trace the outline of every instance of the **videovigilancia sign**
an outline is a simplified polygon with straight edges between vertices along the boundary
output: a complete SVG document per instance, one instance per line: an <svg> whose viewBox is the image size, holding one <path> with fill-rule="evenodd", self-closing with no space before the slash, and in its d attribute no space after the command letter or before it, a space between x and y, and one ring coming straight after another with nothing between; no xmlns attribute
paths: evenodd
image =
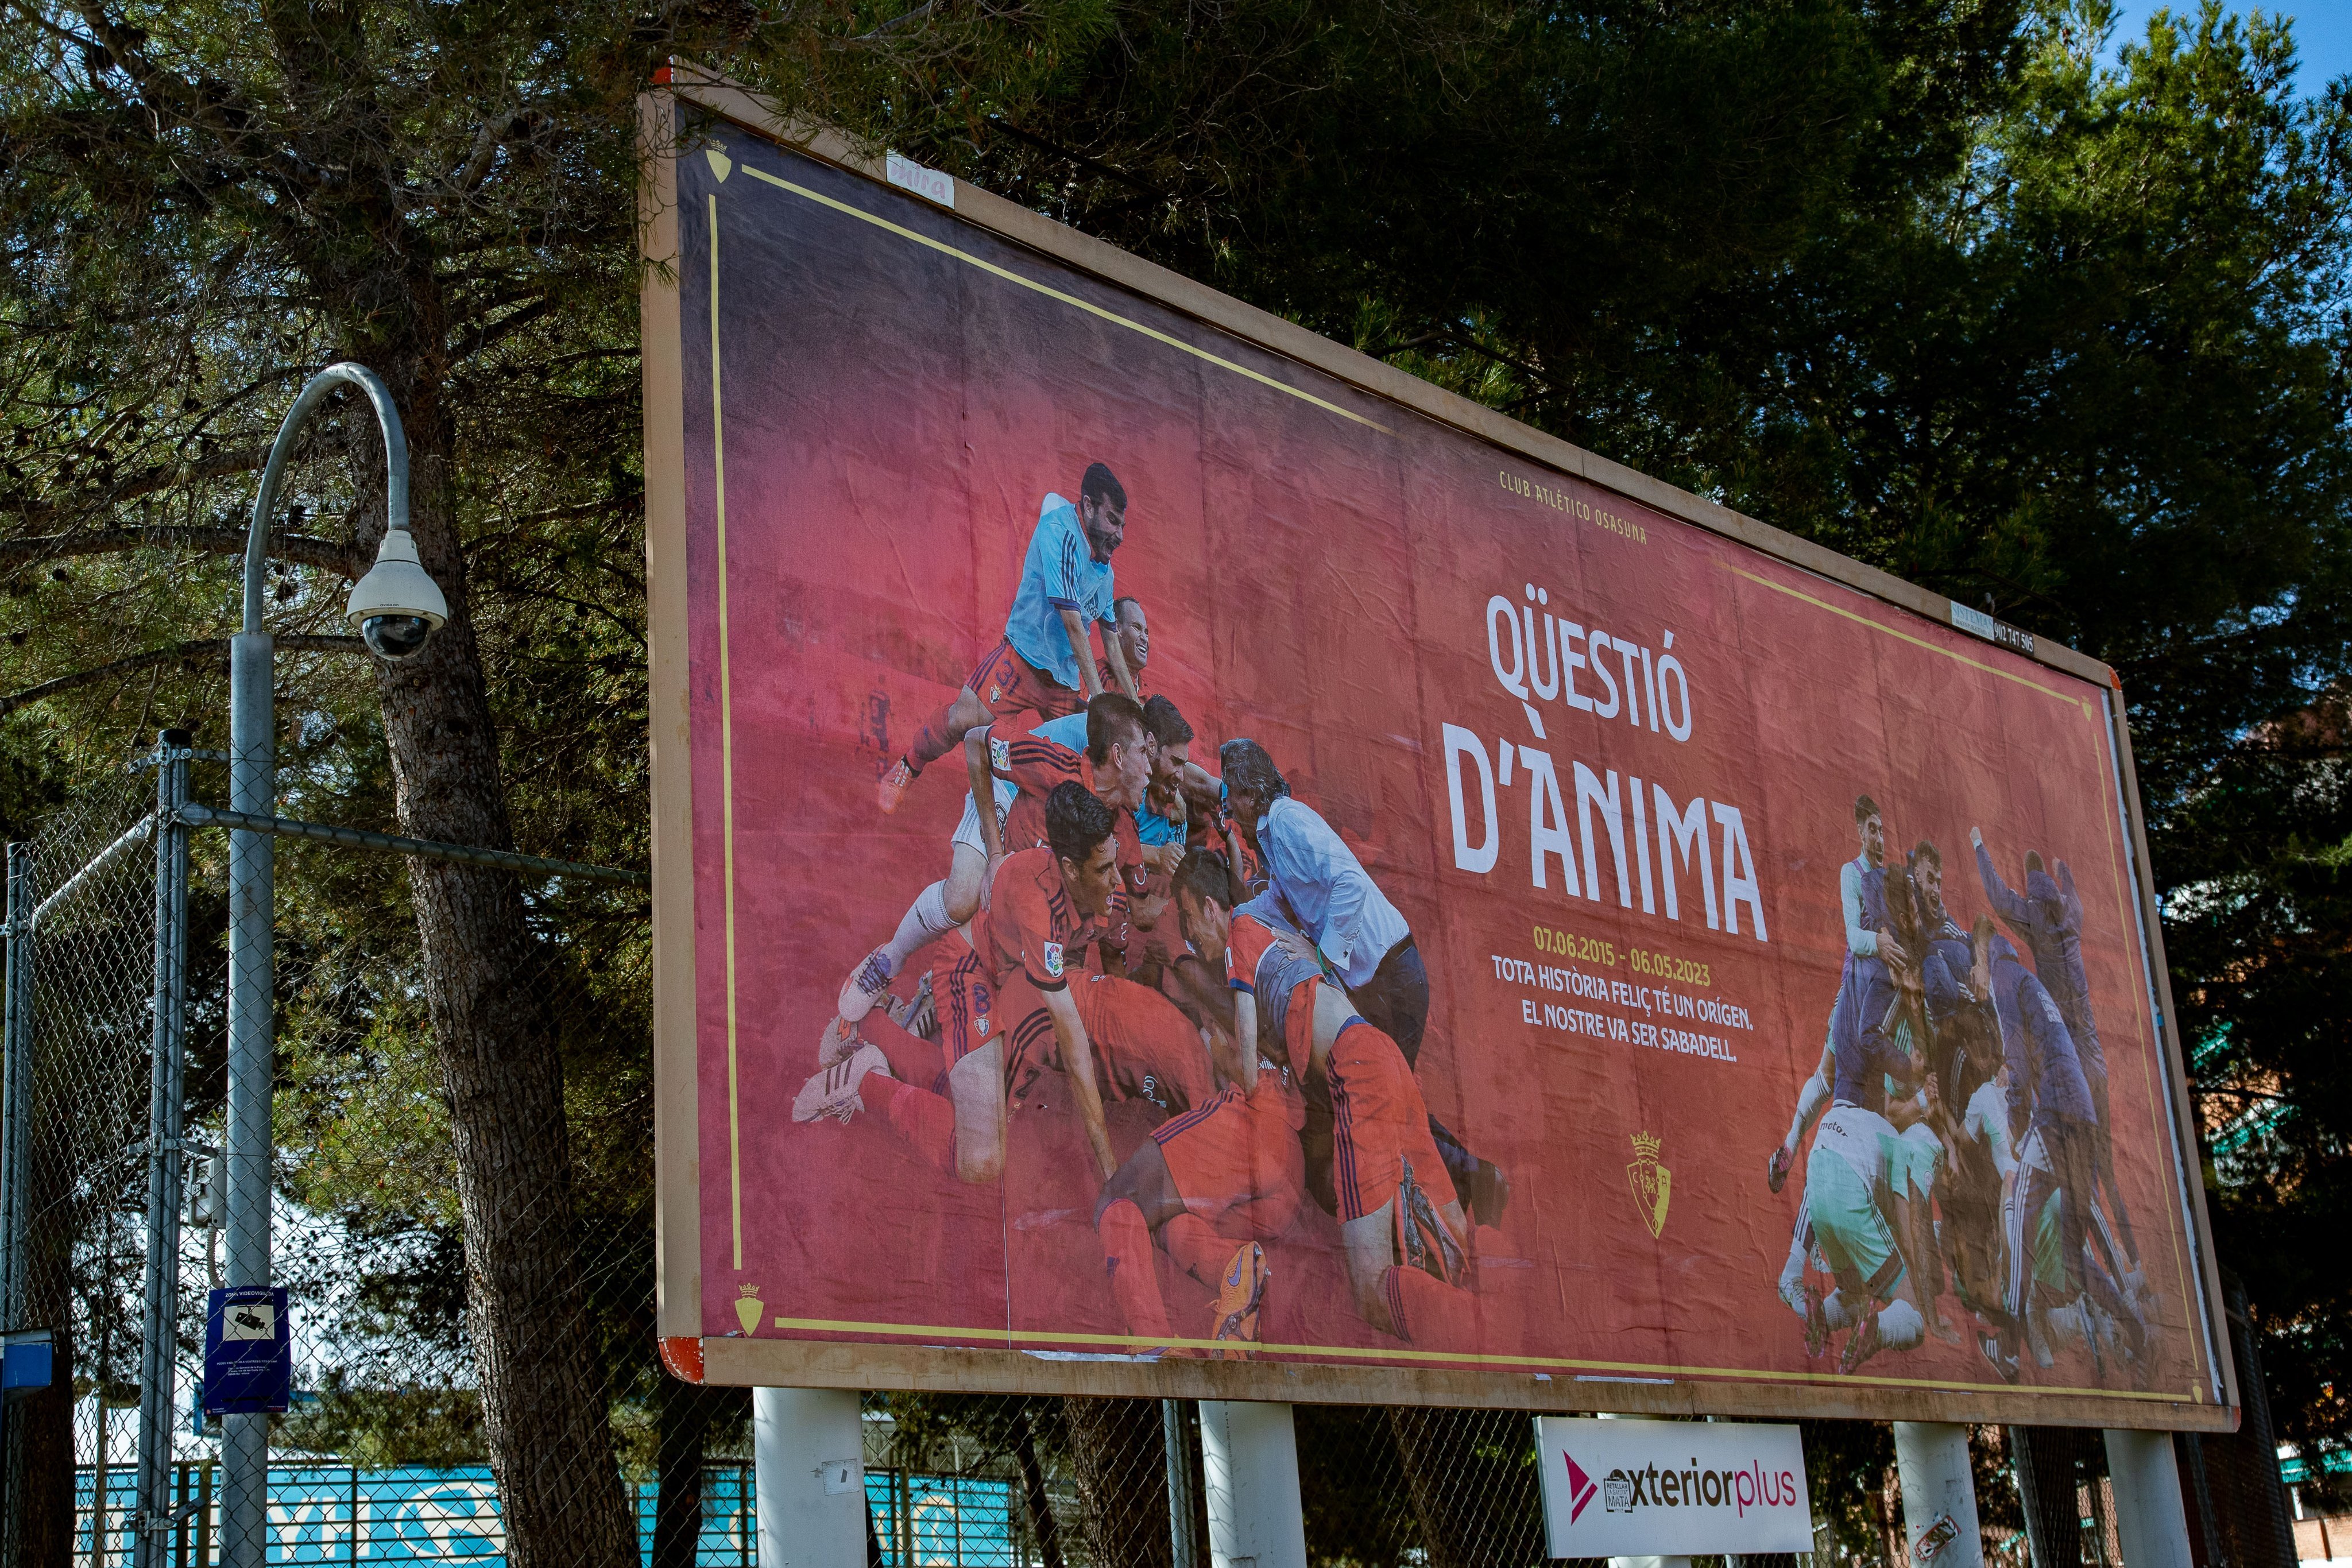
<svg viewBox="0 0 2352 1568"><path fill-rule="evenodd" d="M1549 1552L1555 1558L1811 1552L1814 1543L1800 1432L1795 1426L1539 1417L1538 1434Z"/></svg>

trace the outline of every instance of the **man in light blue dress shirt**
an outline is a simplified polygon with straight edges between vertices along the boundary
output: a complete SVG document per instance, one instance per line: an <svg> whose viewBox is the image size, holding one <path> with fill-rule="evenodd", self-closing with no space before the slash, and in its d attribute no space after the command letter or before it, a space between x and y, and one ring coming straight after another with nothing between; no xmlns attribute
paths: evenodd
<svg viewBox="0 0 2352 1568"><path fill-rule="evenodd" d="M1360 1016L1394 1040L1410 1066L1417 1063L1431 1003L1427 969L1407 923L1367 873L1355 854L1319 814L1296 800L1266 750L1252 739L1235 738L1220 747L1220 765L1232 818L1256 854L1297 924L1314 941L1324 965L1343 984ZM1509 1182L1497 1166L1473 1155L1433 1116L1430 1130L1454 1182L1481 1224L1496 1225L1507 1201Z"/></svg>

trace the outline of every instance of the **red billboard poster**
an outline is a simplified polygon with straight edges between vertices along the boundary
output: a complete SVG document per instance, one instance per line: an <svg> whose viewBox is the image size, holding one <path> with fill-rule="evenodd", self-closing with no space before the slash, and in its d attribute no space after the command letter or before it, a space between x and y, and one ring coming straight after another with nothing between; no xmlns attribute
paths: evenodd
<svg viewBox="0 0 2352 1568"><path fill-rule="evenodd" d="M1297 333L899 159L864 172L720 121L660 166L648 233L674 259L647 282L649 511L655 583L664 1323L716 1380L2224 1427L2232 1418L2158 988L2117 697L2103 668L1804 547L1425 389Z"/></svg>

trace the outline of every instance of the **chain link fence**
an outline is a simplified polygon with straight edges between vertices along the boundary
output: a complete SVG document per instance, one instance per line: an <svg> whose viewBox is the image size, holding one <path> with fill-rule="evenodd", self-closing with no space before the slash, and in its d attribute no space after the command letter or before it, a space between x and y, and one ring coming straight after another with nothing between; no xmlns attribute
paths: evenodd
<svg viewBox="0 0 2352 1568"><path fill-rule="evenodd" d="M58 1383L0 1411L0 1565L131 1564L211 1568L221 1535L218 1426L201 1408L205 1301L224 1271L218 1150L226 1144L226 834L158 829L173 785L151 763L89 788L12 852L0 1207L5 1226L5 1326L53 1333ZM404 858L316 843L280 851L273 1238L276 1278L289 1291L295 1367L289 1409L271 1421L268 1563L544 1562L509 1529L481 1395L453 1134L437 1070ZM541 1338L583 1347L601 1397L602 1443L551 1490L562 1510L622 1511L623 1536L647 1568L748 1567L758 1559L747 1391L695 1387L666 1375L654 1352L647 926L635 890L527 875L533 971L562 1060L570 1190L537 1224L576 1282L565 1320L540 1325ZM1013 1568L1206 1568L1210 1559L1198 1410L1187 1402L871 1393L863 1399L869 1564ZM1299 1406L1294 1410L1308 1559L1319 1568L1517 1568L1547 1561L1531 1412ZM2098 1433L1981 1427L1973 1436L1987 1559L2003 1568L2116 1568L2122 1562ZM1806 1431L1819 1530L1805 1568L1898 1563L1906 1559L1886 1427L1821 1422ZM2278 1568L2275 1463L2263 1489L2263 1431L2245 1439L2182 1442L2182 1471L2200 1568ZM177 1226L153 1227L159 1094L184 1108L162 1151L187 1178ZM184 754L189 798L218 800L222 768L205 754ZM185 844L184 920L161 921L174 903L174 842ZM184 1064L158 1091L158 1041L176 1037ZM2231 1323L2248 1387L2260 1388L2240 1307ZM175 1245L176 1276L155 1265L150 1233ZM149 1498L137 1485L142 1433L155 1467Z"/></svg>

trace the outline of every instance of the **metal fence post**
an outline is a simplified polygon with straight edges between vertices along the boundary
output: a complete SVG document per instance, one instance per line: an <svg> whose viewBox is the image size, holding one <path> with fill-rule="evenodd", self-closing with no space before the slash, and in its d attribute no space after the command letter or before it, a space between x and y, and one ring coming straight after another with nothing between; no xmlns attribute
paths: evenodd
<svg viewBox="0 0 2352 1568"><path fill-rule="evenodd" d="M155 924L147 1201L132 1550L133 1568L161 1568L171 1526L170 1473L177 1343L180 1222L184 1166L182 1114L184 1109L188 833L177 812L187 798L191 735L168 729L158 736L154 894Z"/></svg>
<svg viewBox="0 0 2352 1568"><path fill-rule="evenodd" d="M226 1137L227 1284L267 1287L271 1281L272 1071L274 862L272 839L264 832L235 831L229 841L228 1103ZM230 801L234 809L268 814L275 804L273 642L266 632L247 631L232 640ZM223 1416L220 1556L225 1568L262 1568L267 1553L269 1416L237 1414Z"/></svg>
<svg viewBox="0 0 2352 1568"><path fill-rule="evenodd" d="M1176 1399L1162 1399L1163 1437L1173 1568L1197 1568L1194 1527L1195 1502L1187 1430L1190 1425L1187 1402Z"/></svg>
<svg viewBox="0 0 2352 1568"><path fill-rule="evenodd" d="M6 846L6 948L0 983L5 985L5 1001L0 1001L0 1330L27 1326L21 1322L26 1242L26 1185L30 1166L31 1016L30 995L33 873L29 844L16 841ZM24 1495L21 1432L0 1407L0 1553L13 1558L19 1542Z"/></svg>

